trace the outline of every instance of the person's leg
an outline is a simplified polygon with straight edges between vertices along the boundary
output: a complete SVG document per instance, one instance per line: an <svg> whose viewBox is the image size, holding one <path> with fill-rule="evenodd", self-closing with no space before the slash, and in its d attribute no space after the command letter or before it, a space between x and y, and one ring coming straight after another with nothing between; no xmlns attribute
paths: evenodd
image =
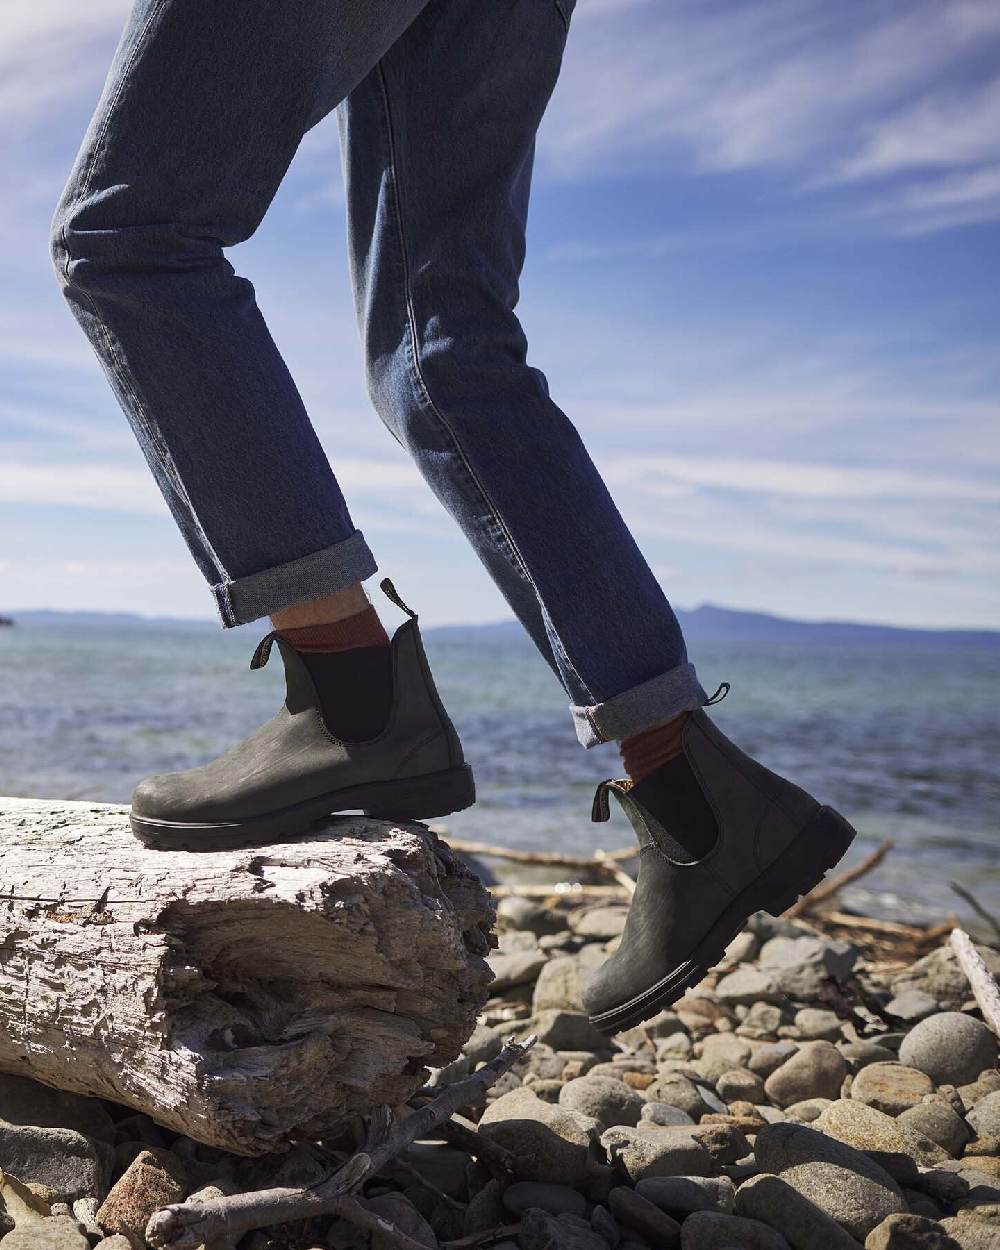
<svg viewBox="0 0 1000 1250"><path fill-rule="evenodd" d="M278 715L220 758L192 770L144 779L132 798L132 829L155 846L243 844L302 832L330 812L358 808L396 818L441 816L471 804L475 791L457 737L441 704L412 618L389 640L360 584L376 567L308 420L300 396L256 306L253 285L235 273L223 249L249 237L258 226L304 133L338 104L421 9L421 0L137 0L125 26L97 106L52 222L52 263L71 310L88 336L186 540L214 592L224 627L271 615L275 628L258 647L251 667L260 667L276 641L284 663L288 696Z"/></svg>
<svg viewBox="0 0 1000 1250"><path fill-rule="evenodd" d="M545 375L526 363L526 339L514 311L522 265L535 132L560 71L568 12L565 0L433 0L338 109L347 189L351 260L372 397L378 411L460 525L569 694L578 737L586 745L625 737L702 703L707 698L689 661L678 622L570 420L550 397Z"/></svg>
<svg viewBox="0 0 1000 1250"><path fill-rule="evenodd" d="M423 0L222 0L137 0L125 26L100 97L51 223L53 267L71 310L87 334L197 563L212 587L224 626L232 626L341 591L372 575L376 561L356 527L306 413L300 395L257 307L253 284L235 272L223 250L254 234L304 134L336 106L420 10Z"/></svg>
<svg viewBox="0 0 1000 1250"><path fill-rule="evenodd" d="M677 620L570 421L550 397L544 374L527 364L525 337L514 312L522 263L535 132L556 80L565 42L570 0L433 0L339 108L347 189L352 269L373 404L460 525L568 693L579 740L586 746L613 739L623 743L641 781L602 782L595 796L593 819L607 819L609 793L615 793L632 821L643 852L637 890L619 949L587 989L586 1005L598 1027L612 1031L650 1016L705 972L753 909L781 910L840 857L854 832L840 817L739 751L710 721L702 705L710 702L689 661Z"/></svg>

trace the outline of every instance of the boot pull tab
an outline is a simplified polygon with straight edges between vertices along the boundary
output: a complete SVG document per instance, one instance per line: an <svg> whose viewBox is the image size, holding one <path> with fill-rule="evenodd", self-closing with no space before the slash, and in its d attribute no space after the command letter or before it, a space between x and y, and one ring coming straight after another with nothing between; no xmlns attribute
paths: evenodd
<svg viewBox="0 0 1000 1250"><path fill-rule="evenodd" d="M593 822L607 822L610 818L609 788L613 783L613 779L606 779L598 783L593 800L591 818Z"/></svg>
<svg viewBox="0 0 1000 1250"><path fill-rule="evenodd" d="M249 666L252 671L263 667L268 661L271 651L273 642L277 635L278 631L272 631L261 639L254 652Z"/></svg>
<svg viewBox="0 0 1000 1250"><path fill-rule="evenodd" d="M416 620L418 614L410 608L407 605L400 597L393 584L389 578L383 578L379 584L381 589L388 599L408 615L411 619Z"/></svg>
<svg viewBox="0 0 1000 1250"><path fill-rule="evenodd" d="M722 681L711 697L707 700L703 706L708 706L722 701L728 693L731 687L729 682Z"/></svg>

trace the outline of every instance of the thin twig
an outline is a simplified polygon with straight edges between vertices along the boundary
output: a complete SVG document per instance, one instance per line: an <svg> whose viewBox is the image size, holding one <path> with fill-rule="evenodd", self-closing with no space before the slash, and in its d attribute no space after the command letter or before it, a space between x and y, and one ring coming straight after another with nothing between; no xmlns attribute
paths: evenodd
<svg viewBox="0 0 1000 1250"><path fill-rule="evenodd" d="M477 1131L474 1124L456 1113L450 1120L446 1120L439 1124L429 1136L437 1136L464 1150L474 1158L488 1165L496 1174L500 1174L509 1178L515 1173L516 1155L491 1138L487 1138Z"/></svg>
<svg viewBox="0 0 1000 1250"><path fill-rule="evenodd" d="M956 927L951 933L950 942L960 965L968 980L973 994L985 1021L996 1034L1000 1035L1000 988L989 969L966 932Z"/></svg>
<svg viewBox="0 0 1000 1250"><path fill-rule="evenodd" d="M423 1138L462 1107L479 1102L486 1090L523 1057L536 1040L533 1034L522 1041L508 1040L498 1056L471 1075L442 1089L430 1103L393 1125L384 1139L368 1151L358 1151L335 1173L316 1186L262 1190L213 1199L203 1203L170 1204L154 1213L146 1227L146 1240L157 1250L192 1250L214 1239L236 1239L252 1229L332 1212L351 1218L351 1209L339 1209L344 1197L374 1175L417 1139Z"/></svg>
<svg viewBox="0 0 1000 1250"><path fill-rule="evenodd" d="M878 865L895 844L892 839L886 839L876 850L852 868L835 878L823 883L801 898L783 914L787 919L797 915L836 893L844 887L870 871Z"/></svg>
<svg viewBox="0 0 1000 1250"><path fill-rule="evenodd" d="M433 1184L416 1166L401 1158L397 1158L391 1163L392 1168L401 1171L440 1202L454 1210L464 1213L465 1205Z"/></svg>
<svg viewBox="0 0 1000 1250"><path fill-rule="evenodd" d="M990 925L1000 943L1000 921L984 907L979 902L967 889L957 882L951 881L949 885L952 891L965 901L976 913Z"/></svg>

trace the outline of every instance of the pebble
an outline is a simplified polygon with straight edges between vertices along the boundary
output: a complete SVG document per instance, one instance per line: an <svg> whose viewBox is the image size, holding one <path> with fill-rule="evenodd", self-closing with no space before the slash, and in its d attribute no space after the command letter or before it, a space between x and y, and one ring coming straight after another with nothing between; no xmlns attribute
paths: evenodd
<svg viewBox="0 0 1000 1250"><path fill-rule="evenodd" d="M910 1025L939 1011L940 1007L936 999L924 991L916 989L911 989L895 996L884 1006L885 1014Z"/></svg>
<svg viewBox="0 0 1000 1250"><path fill-rule="evenodd" d="M818 1119L825 1109L831 1105L834 1100L827 1098L810 1098L791 1104L784 1109L785 1118L802 1123L811 1123Z"/></svg>
<svg viewBox="0 0 1000 1250"><path fill-rule="evenodd" d="M889 1174L865 1154L808 1126L787 1124L766 1125L757 1135L755 1147L756 1163L761 1170L779 1175L800 1194L823 1211L859 1240L888 1215L904 1210L906 1205L898 1186Z"/></svg>
<svg viewBox="0 0 1000 1250"><path fill-rule="evenodd" d="M184 1168L173 1151L154 1149L141 1152L114 1185L97 1212L97 1222L107 1232L141 1236L153 1212L161 1206L182 1201L189 1188Z"/></svg>
<svg viewBox="0 0 1000 1250"><path fill-rule="evenodd" d="M569 1081L563 1085L558 1097L559 1105L597 1120L602 1130L617 1125L635 1126L639 1120L645 1104L643 1097L620 1080L605 1076L590 1074Z"/></svg>
<svg viewBox="0 0 1000 1250"><path fill-rule="evenodd" d="M838 1098L848 1065L842 1054L829 1041L813 1041L802 1044L797 1051L768 1077L765 1086L767 1098L780 1107L811 1098Z"/></svg>
<svg viewBox="0 0 1000 1250"><path fill-rule="evenodd" d="M975 1104L966 1117L968 1123L980 1137L1000 1137L1000 1091L988 1094Z"/></svg>
<svg viewBox="0 0 1000 1250"><path fill-rule="evenodd" d="M915 1068L893 1063L877 1063L868 1065L855 1075L851 1090L851 1097L890 1115L897 1115L904 1110L921 1103L925 1095L934 1091L934 1084L929 1076Z"/></svg>
<svg viewBox="0 0 1000 1250"><path fill-rule="evenodd" d="M548 960L541 969L533 991L532 1004L533 1013L551 1009L582 1010L582 989L581 966L577 958L570 956L558 956Z"/></svg>
<svg viewBox="0 0 1000 1250"><path fill-rule="evenodd" d="M522 1087L506 1094L489 1105L480 1120L478 1126L483 1135L512 1151L516 1158L518 1173L523 1179L572 1184L584 1180L590 1143L598 1128L597 1121L565 1108L545 1102L533 1093L531 1087Z"/></svg>
<svg viewBox="0 0 1000 1250"><path fill-rule="evenodd" d="M755 1039L762 1039L774 1037L782 1022L782 1009L778 1006L767 1002L759 1001L753 1004L736 1030L737 1035Z"/></svg>
<svg viewBox="0 0 1000 1250"><path fill-rule="evenodd" d="M696 1123L688 1113L677 1107L661 1102L647 1102L643 1106L640 1117L640 1122L647 1122L661 1127L681 1125L692 1125Z"/></svg>
<svg viewBox="0 0 1000 1250"><path fill-rule="evenodd" d="M795 1042L788 1040L782 1040L771 1043L764 1043L754 1048L747 1065L748 1069L766 1079L773 1072L795 1053L798 1048Z"/></svg>
<svg viewBox="0 0 1000 1250"><path fill-rule="evenodd" d="M92 1250L136 1250L136 1242L121 1234L114 1234L113 1236L103 1239L94 1246Z"/></svg>
<svg viewBox="0 0 1000 1250"><path fill-rule="evenodd" d="M103 1197L105 1189L105 1168L94 1143L75 1130L55 1127L41 1127L14 1125L0 1121L0 1165L23 1182L40 1182L53 1189L57 1200L70 1202L85 1196Z"/></svg>
<svg viewBox="0 0 1000 1250"><path fill-rule="evenodd" d="M896 1058L895 1052L882 1045L870 1040L863 1040L840 1044L838 1048L849 1062L854 1073L873 1063L895 1062Z"/></svg>
<svg viewBox="0 0 1000 1250"><path fill-rule="evenodd" d="M808 935L795 937L777 936L766 942L761 950L759 960L761 968L769 973L784 994L803 1002L811 1001L820 997L829 978L842 978L850 973L858 956L858 949L850 943Z"/></svg>
<svg viewBox="0 0 1000 1250"><path fill-rule="evenodd" d="M743 966L724 976L715 988L720 1001L730 1004L743 1004L750 1005L756 1002L779 1004L784 1000L784 994L776 979L767 973L751 966Z"/></svg>
<svg viewBox="0 0 1000 1250"><path fill-rule="evenodd" d="M709 1109L700 1092L692 1081L682 1075L669 1073L660 1076L645 1092L646 1101L664 1103L684 1111L696 1122Z"/></svg>
<svg viewBox="0 0 1000 1250"><path fill-rule="evenodd" d="M607 1250L607 1244L585 1219L569 1214L553 1215L539 1208L530 1208L522 1216L518 1237L519 1250Z"/></svg>
<svg viewBox="0 0 1000 1250"><path fill-rule="evenodd" d="M933 1166L949 1158L947 1152L927 1137L872 1107L854 1100L839 1100L832 1103L817 1120L816 1127L835 1139L865 1152L900 1183L910 1183L916 1179L916 1165Z"/></svg>
<svg viewBox="0 0 1000 1250"><path fill-rule="evenodd" d="M551 1046L556 1050L585 1050L601 1053L609 1048L608 1038L591 1025L588 1015L581 1011L572 1011L561 1009L545 1009L535 1014L531 1030L539 1040Z"/></svg>
<svg viewBox="0 0 1000 1250"><path fill-rule="evenodd" d="M24 1228L16 1228L5 1235L0 1242L4 1250L89 1250L90 1244L85 1234L81 1232L77 1223L73 1218L61 1215L45 1219Z"/></svg>
<svg viewBox="0 0 1000 1250"><path fill-rule="evenodd" d="M569 929L578 936L606 940L621 936L628 913L628 907L617 905L603 905L575 910L569 916Z"/></svg>
<svg viewBox="0 0 1000 1250"><path fill-rule="evenodd" d="M910 1213L891 1214L870 1232L865 1241L865 1250L960 1250L959 1244L947 1232L938 1221Z"/></svg>
<svg viewBox="0 0 1000 1250"><path fill-rule="evenodd" d="M698 1072L713 1083L723 1074L735 1068L743 1067L750 1058L751 1048L747 1042L733 1034L725 1033L716 1033L705 1038L701 1046L701 1053L695 1065Z"/></svg>
<svg viewBox="0 0 1000 1250"><path fill-rule="evenodd" d="M658 1206L631 1188L620 1186L611 1190L608 1196L608 1206L619 1223L635 1233L650 1246L671 1248L679 1245L681 1225Z"/></svg>
<svg viewBox="0 0 1000 1250"><path fill-rule="evenodd" d="M586 1213L587 1203L582 1194L568 1186L528 1181L518 1181L508 1187L503 1194L503 1206L512 1213L519 1214L532 1207L538 1207L554 1215L567 1214L582 1216Z"/></svg>
<svg viewBox="0 0 1000 1250"><path fill-rule="evenodd" d="M713 1211L727 1213L732 1212L736 1188L729 1176L678 1176L652 1177L640 1180L636 1185L636 1192L669 1214L683 1216L699 1211Z"/></svg>
<svg viewBox="0 0 1000 1250"><path fill-rule="evenodd" d="M812 1007L807 1007L799 1010L794 1017L794 1024L801 1037L812 1040L821 1040L836 1041L842 1038L842 1023L835 1013L829 1010Z"/></svg>
<svg viewBox="0 0 1000 1250"><path fill-rule="evenodd" d="M692 1214L681 1224L681 1250L751 1250L790 1250L785 1238L773 1228L758 1220L739 1216L703 1211Z"/></svg>
<svg viewBox="0 0 1000 1250"><path fill-rule="evenodd" d="M958 1012L940 1012L917 1023L902 1041L899 1052L900 1062L925 1073L937 1084L963 1085L975 1081L983 1071L996 1065L998 1051L997 1038L983 1022Z"/></svg>
<svg viewBox="0 0 1000 1250"><path fill-rule="evenodd" d="M756 1105L764 1102L766 1098L763 1079L757 1074L742 1068L737 1068L722 1073L716 1082L716 1091L720 1098L728 1104L734 1101L742 1101Z"/></svg>
<svg viewBox="0 0 1000 1250"><path fill-rule="evenodd" d="M490 995L496 995L508 989L534 982L539 973L547 962L547 956L536 949L527 951L516 951L508 953L494 953L486 960L494 974L494 979L490 986Z"/></svg>
<svg viewBox="0 0 1000 1250"><path fill-rule="evenodd" d="M736 1192L734 1210L736 1214L746 1216L768 1224L782 1234L794 1250L857 1250L856 1240L827 1214L776 1175L761 1174L744 1181Z"/></svg>
<svg viewBox="0 0 1000 1250"><path fill-rule="evenodd" d="M710 1175L715 1167L715 1159L707 1147L688 1129L681 1127L668 1127L645 1133L625 1127L618 1127L607 1130L600 1138L611 1163L619 1163L633 1183L648 1177L683 1175Z"/></svg>
<svg viewBox="0 0 1000 1250"><path fill-rule="evenodd" d="M926 1101L902 1111L896 1121L899 1125L912 1129L935 1142L952 1157L960 1156L971 1136L970 1130L964 1119L949 1105L942 1101Z"/></svg>
<svg viewBox="0 0 1000 1250"><path fill-rule="evenodd" d="M950 946L943 946L936 949L913 964L892 983L892 988L897 995L906 990L917 989L929 994L943 1007L950 1009L958 1009L967 998L969 989L967 977L960 967L954 951ZM1000 953L982 945L975 944L977 950L995 977L1000 975Z"/></svg>

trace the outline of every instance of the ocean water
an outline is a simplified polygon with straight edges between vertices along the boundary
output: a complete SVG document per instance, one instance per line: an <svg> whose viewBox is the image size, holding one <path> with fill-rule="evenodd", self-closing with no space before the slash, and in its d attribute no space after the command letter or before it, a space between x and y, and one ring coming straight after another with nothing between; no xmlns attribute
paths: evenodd
<svg viewBox="0 0 1000 1250"><path fill-rule="evenodd" d="M861 833L843 866L847 867L889 836L897 845L880 868L847 893L848 903L880 915L913 920L971 914L948 886L956 880L1000 916L1000 689L997 651L906 642L856 644L697 641L688 646L708 691L725 679L733 688L711 715L747 752L842 810ZM208 627L39 624L30 621L0 632L0 794L128 803L134 784L147 774L190 767L221 752L274 712L283 692L277 652L265 670L247 670L259 628L223 631ZM583 751L576 741L561 687L528 643L517 637L426 631L425 641L436 679L477 775L477 806L441 821L453 835L515 847L581 853L630 845L631 831L615 804L611 825L590 823L592 787L603 777L622 773L613 745Z"/></svg>

